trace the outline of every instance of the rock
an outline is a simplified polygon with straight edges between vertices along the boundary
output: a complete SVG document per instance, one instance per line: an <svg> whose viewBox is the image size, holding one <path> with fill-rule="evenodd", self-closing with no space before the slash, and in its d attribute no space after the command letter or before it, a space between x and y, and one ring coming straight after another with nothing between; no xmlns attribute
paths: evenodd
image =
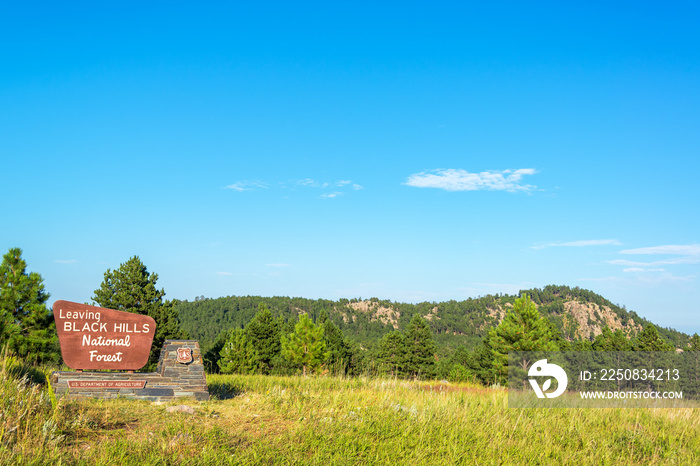
<svg viewBox="0 0 700 466"><path fill-rule="evenodd" d="M195 414L195 410L193 407L185 405L180 405L176 406L171 406L166 408L166 412L170 413L175 412L181 412L189 414Z"/></svg>

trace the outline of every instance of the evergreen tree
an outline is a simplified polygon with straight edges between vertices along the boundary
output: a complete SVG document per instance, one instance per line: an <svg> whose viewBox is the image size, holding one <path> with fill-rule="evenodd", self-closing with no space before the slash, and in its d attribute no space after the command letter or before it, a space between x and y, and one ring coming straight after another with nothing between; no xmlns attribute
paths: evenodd
<svg viewBox="0 0 700 466"><path fill-rule="evenodd" d="M406 348L404 335L397 329L386 334L379 343L378 360L380 370L394 377L399 377L405 375L406 355Z"/></svg>
<svg viewBox="0 0 700 466"><path fill-rule="evenodd" d="M205 369L210 373L216 373L220 372L220 367L219 362L221 359L221 353L230 336L230 332L222 331L214 342L206 351L202 356Z"/></svg>
<svg viewBox="0 0 700 466"><path fill-rule="evenodd" d="M700 351L700 337L696 332L690 339L688 351Z"/></svg>
<svg viewBox="0 0 700 466"><path fill-rule="evenodd" d="M465 367L468 367L470 362L470 354L468 350L465 345L460 345L450 357L450 362L453 364L459 364Z"/></svg>
<svg viewBox="0 0 700 466"><path fill-rule="evenodd" d="M157 363L165 339L179 339L186 338L186 335L181 329L178 317L172 302L163 300L165 293L163 289L158 290L155 285L159 276L155 273L149 273L146 267L136 255L113 271L109 269L105 272L103 281L99 289L95 290L93 300L101 307L151 316L156 322L156 329L149 359L150 366Z"/></svg>
<svg viewBox="0 0 700 466"><path fill-rule="evenodd" d="M436 345L430 327L424 318L419 314L415 314L411 320L404 333L405 351L405 364L404 369L408 375L428 378L434 376Z"/></svg>
<svg viewBox="0 0 700 466"><path fill-rule="evenodd" d="M565 351L573 351L578 352L593 351L593 343L586 339L581 340L577 340L569 344L569 347ZM564 351L561 347L560 350Z"/></svg>
<svg viewBox="0 0 700 466"><path fill-rule="evenodd" d="M53 316L46 306L46 302L50 296L45 290L42 277L36 272L26 273L27 264L21 256L22 252L20 248L11 248L3 257L0 267L0 342L21 357L39 362L51 361L56 363L60 358Z"/></svg>
<svg viewBox="0 0 700 466"><path fill-rule="evenodd" d="M602 330L601 334L597 335L592 345L594 351L607 351L611 352L624 351L630 351L632 347L631 343L620 329L617 330L613 333L609 327L605 326Z"/></svg>
<svg viewBox="0 0 700 466"><path fill-rule="evenodd" d="M682 358L685 367L683 373L685 378L688 378L684 383L687 388L684 388L684 397L686 392L693 392L696 396L700 395L700 337L696 332L690 339L689 346L685 351Z"/></svg>
<svg viewBox="0 0 700 466"><path fill-rule="evenodd" d="M268 308L262 303L260 303L258 312L245 328L247 336L256 351L258 361L257 365L263 374L269 374L272 369L272 361L281 351L281 334L279 321L273 317Z"/></svg>
<svg viewBox="0 0 700 466"><path fill-rule="evenodd" d="M504 319L496 328L489 331L489 342L494 357L493 362L496 380L504 384L507 380L508 352L554 351L558 350L551 327L546 318L542 317L528 295L524 296L515 300L512 310L508 312Z"/></svg>
<svg viewBox="0 0 700 466"><path fill-rule="evenodd" d="M468 361L465 367L475 374L478 379L485 385L495 384L496 380L496 375L494 363L494 353L490 344L490 340L487 335L482 341L469 355Z"/></svg>
<svg viewBox="0 0 700 466"><path fill-rule="evenodd" d="M441 356L437 364L436 373L437 378L446 379L453 382L457 382L470 380L474 380L476 377L474 373L470 368L471 357L469 352L465 345L460 345L452 354Z"/></svg>
<svg viewBox="0 0 700 466"><path fill-rule="evenodd" d="M325 309L321 311L318 321L318 325L322 325L324 330L324 340L329 353L328 363L331 368L344 374L352 373L353 367L352 348L350 342L344 338L340 329L330 319Z"/></svg>
<svg viewBox="0 0 700 466"><path fill-rule="evenodd" d="M548 328L548 332L552 335L552 340L557 347L558 351L572 351L573 344L565 339L562 335L562 331L549 319L543 316L546 324Z"/></svg>
<svg viewBox="0 0 700 466"><path fill-rule="evenodd" d="M282 353L285 358L297 364L302 365L304 377L309 372L317 369L329 358L329 352L326 351L326 344L323 338L323 326L316 326L306 314L299 317L299 321L295 326L295 331L287 337L282 336Z"/></svg>
<svg viewBox="0 0 700 466"><path fill-rule="evenodd" d="M221 372L227 374L233 373L244 374L251 374L257 372L260 367L259 364L260 357L256 350L255 346L249 338L243 329L234 329L230 334L228 339L220 353L220 359L218 362Z"/></svg>
<svg viewBox="0 0 700 466"><path fill-rule="evenodd" d="M648 324L637 336L633 343L633 349L636 351L669 351L673 350L673 347L659 336L658 331L654 325Z"/></svg>

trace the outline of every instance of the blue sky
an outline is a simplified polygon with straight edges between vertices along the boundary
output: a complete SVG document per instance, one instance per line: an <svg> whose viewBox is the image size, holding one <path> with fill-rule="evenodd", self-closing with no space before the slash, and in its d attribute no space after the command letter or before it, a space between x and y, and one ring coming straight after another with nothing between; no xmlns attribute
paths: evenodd
<svg viewBox="0 0 700 466"><path fill-rule="evenodd" d="M22 2L0 8L0 200L3 209L0 248L21 247L31 270L41 273L53 300L89 301L107 270L138 254L171 298L236 295L281 295L313 298L374 297L410 302L450 300L560 283L590 289L657 323L689 332L700 332L700 221L698 216L700 156L700 10L693 2L655 3L589 2L581 5L465 2L252 2L214 3L168 2L84 2L67 4Z"/></svg>

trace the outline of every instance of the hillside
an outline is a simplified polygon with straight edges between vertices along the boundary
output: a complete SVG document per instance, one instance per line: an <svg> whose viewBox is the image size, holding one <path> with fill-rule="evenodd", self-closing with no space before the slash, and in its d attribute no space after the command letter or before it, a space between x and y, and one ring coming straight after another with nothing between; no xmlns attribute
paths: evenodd
<svg viewBox="0 0 700 466"><path fill-rule="evenodd" d="M370 346L385 334L395 329L403 330L414 314L419 313L427 319L440 348L454 348L460 345L473 346L485 336L489 329L499 324L518 295L488 295L461 301L410 304L372 298L368 300L354 299L329 300L281 297L234 296L213 299L200 297L192 301L177 301L176 306L183 328L206 349L211 346L222 331L245 326L254 317L260 303L265 304L275 316L282 316L285 321L294 321L300 313L308 313L315 321L324 309L344 335L366 346ZM550 285L540 289L521 290L520 294L529 294L541 313L553 322L566 340L593 339L606 325L613 330L621 329L629 337L635 336L649 321L591 291L563 286ZM690 336L655 323L662 337L678 348L686 345Z"/></svg>

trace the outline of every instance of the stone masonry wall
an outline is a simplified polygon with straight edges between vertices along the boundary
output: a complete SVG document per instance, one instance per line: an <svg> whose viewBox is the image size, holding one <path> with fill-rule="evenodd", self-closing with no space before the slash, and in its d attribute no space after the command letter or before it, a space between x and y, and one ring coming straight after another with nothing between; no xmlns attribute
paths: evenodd
<svg viewBox="0 0 700 466"><path fill-rule="evenodd" d="M120 397L152 401L166 401L181 397L191 397L200 401L209 400L209 395L199 343L193 340L166 340L162 349L156 372L145 373L57 371L52 374L50 382L57 397L65 396L69 398L115 398ZM178 348L190 348L192 357L191 361L186 363L177 362Z"/></svg>

